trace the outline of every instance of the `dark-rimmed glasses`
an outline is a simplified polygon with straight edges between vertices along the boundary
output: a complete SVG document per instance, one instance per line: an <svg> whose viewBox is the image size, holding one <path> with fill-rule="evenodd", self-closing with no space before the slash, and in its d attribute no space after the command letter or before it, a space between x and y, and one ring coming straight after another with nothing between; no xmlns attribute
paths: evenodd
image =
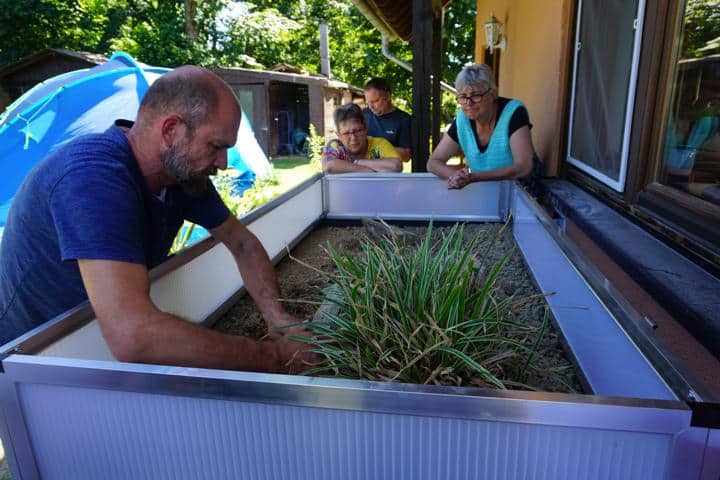
<svg viewBox="0 0 720 480"><path fill-rule="evenodd" d="M481 102L490 92L492 88L488 86L488 89L483 93L479 93L468 96L457 96L456 99L458 103L462 105L473 104Z"/></svg>
<svg viewBox="0 0 720 480"><path fill-rule="evenodd" d="M339 135L344 137L348 137L348 138L352 136L358 137L362 135L365 131L365 128L359 128L361 129L356 129L349 131L343 131L339 132Z"/></svg>

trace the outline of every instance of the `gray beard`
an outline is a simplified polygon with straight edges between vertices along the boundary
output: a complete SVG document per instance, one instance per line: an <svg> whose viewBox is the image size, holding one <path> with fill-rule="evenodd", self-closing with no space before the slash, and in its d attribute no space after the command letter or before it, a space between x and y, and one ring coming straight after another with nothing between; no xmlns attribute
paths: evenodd
<svg viewBox="0 0 720 480"><path fill-rule="evenodd" d="M207 191L208 185L208 174L202 173L193 175L190 169L190 158L176 144L162 154L161 160L164 167L173 175L183 191L190 196L195 198L199 197Z"/></svg>

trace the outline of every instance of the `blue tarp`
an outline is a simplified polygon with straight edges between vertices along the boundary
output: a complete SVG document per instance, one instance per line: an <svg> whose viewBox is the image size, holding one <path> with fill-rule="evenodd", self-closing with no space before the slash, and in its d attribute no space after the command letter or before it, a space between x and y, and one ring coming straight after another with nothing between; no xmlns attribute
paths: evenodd
<svg viewBox="0 0 720 480"><path fill-rule="evenodd" d="M15 193L27 174L38 161L70 140L80 135L105 131L118 118L134 120L142 98L152 81L171 69L148 66L137 62L125 53L117 52L105 63L96 67L71 72L54 77L36 86L12 104L0 117L0 235L5 224L8 212ZM228 151L228 165L237 171L235 192L239 195L253 184L256 174L263 177L271 172L269 162L257 143L248 120L243 113L237 144Z"/></svg>

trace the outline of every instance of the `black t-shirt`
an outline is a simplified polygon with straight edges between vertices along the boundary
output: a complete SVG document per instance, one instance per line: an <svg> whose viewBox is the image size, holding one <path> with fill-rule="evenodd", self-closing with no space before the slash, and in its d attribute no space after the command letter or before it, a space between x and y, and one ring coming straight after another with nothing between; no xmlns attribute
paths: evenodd
<svg viewBox="0 0 720 480"><path fill-rule="evenodd" d="M368 135L374 137L381 137L387 139L393 146L403 148L411 148L412 143L411 130L411 118L409 114L397 108L390 112L379 116L374 114L368 107L363 111L368 130Z"/></svg>
<svg viewBox="0 0 720 480"><path fill-rule="evenodd" d="M529 120L529 115L526 108L524 106L520 106L515 111L511 117L508 127L508 139L516 131L526 125L531 129L532 125ZM476 124L474 120L470 120L474 137L478 147L481 153L487 149L487 145L481 145L476 130ZM498 97L497 102L498 107L497 118L500 117L505 107L510 101L511 99L503 97ZM456 143L459 143L456 120L454 119L447 133Z"/></svg>

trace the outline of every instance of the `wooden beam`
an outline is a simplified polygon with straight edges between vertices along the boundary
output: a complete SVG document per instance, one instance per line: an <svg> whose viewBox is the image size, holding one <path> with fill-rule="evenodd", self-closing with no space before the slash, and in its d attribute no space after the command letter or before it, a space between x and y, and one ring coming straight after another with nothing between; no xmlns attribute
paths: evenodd
<svg viewBox="0 0 720 480"><path fill-rule="evenodd" d="M413 22L412 37L413 59L413 139L412 172L426 172L426 163L429 156L429 146L431 127L431 117L430 113L432 93L431 88L431 62L433 23L433 17L432 0L414 0L413 5Z"/></svg>
<svg viewBox="0 0 720 480"><path fill-rule="evenodd" d="M432 148L434 149L438 144L440 140L441 119L442 105L442 97L440 85L442 78L442 35L443 13L442 9L435 11L434 17L432 23L433 26L431 62L432 80L432 117L431 121L432 127Z"/></svg>

